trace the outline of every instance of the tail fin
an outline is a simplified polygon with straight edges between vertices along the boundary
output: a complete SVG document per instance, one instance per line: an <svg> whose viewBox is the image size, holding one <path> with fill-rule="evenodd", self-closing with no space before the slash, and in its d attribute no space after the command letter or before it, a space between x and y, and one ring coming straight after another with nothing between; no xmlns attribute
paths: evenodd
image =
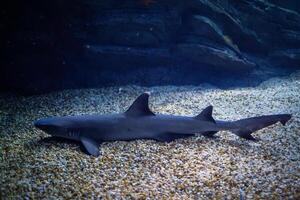
<svg viewBox="0 0 300 200"><path fill-rule="evenodd" d="M232 130L232 132L240 137L250 140L255 140L255 138L250 134L256 131L276 123L280 121L282 125L285 125L287 121L289 121L291 119L291 115L289 114L280 114L278 115L272 115L264 116L249 118L244 119L233 122L235 126L238 128Z"/></svg>

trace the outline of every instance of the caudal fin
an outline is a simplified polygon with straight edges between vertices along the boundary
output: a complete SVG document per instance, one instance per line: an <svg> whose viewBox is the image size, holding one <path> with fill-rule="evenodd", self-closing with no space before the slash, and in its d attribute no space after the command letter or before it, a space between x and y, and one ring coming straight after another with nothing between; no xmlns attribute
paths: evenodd
<svg viewBox="0 0 300 200"><path fill-rule="evenodd" d="M291 120L291 115L289 114L280 114L278 115L271 115L256 117L244 119L233 122L236 128L232 130L233 133L245 139L251 140L255 140L255 139L251 134L256 131L269 126L278 122L279 122L283 125L285 125L287 121Z"/></svg>

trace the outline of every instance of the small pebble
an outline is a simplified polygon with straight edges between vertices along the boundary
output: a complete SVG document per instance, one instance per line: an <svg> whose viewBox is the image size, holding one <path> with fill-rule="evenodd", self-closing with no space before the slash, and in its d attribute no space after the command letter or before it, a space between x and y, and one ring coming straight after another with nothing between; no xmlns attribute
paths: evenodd
<svg viewBox="0 0 300 200"><path fill-rule="evenodd" d="M8 95L0 95L0 193L0 199L39 199L43 198L64 199L93 199L97 198L110 199L261 199L300 199L300 71L288 77L271 79L254 88L238 88L223 90L206 85L192 86L170 86L148 87L128 86L93 89L68 90L27 97ZM125 111L137 96L145 91L152 91L149 102L152 110L157 113L194 116L200 113L202 109L208 105L214 105L214 118L222 120L234 120L253 116L284 113L291 113L294 117L284 126L278 123L253 134L259 141L255 143L241 139L229 132L223 131L214 139L197 136L186 139L180 139L170 143L164 143L147 140L106 142L100 145L101 154L97 159L82 152L78 143L67 143L43 140L49 136L33 127L34 120L50 116L62 116L82 114L107 114Z"/></svg>

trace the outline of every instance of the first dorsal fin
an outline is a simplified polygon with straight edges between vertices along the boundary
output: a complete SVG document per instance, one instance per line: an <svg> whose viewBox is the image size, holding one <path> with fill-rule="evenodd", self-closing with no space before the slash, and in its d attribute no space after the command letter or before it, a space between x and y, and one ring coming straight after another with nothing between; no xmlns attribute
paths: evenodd
<svg viewBox="0 0 300 200"><path fill-rule="evenodd" d="M195 119L200 120L206 121L210 121L214 123L215 123L215 121L212 116L212 114L213 106L209 105L211 106L206 107L200 114L194 117Z"/></svg>
<svg viewBox="0 0 300 200"><path fill-rule="evenodd" d="M143 93L136 99L125 113L127 116L134 117L144 116L153 115L153 116L155 115L150 109L148 104L149 94L150 93Z"/></svg>

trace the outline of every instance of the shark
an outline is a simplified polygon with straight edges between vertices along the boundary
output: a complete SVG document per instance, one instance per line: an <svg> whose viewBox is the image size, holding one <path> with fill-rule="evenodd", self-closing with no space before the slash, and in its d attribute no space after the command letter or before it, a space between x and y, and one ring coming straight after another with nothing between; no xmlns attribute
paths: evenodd
<svg viewBox="0 0 300 200"><path fill-rule="evenodd" d="M154 113L149 107L149 93L143 93L138 97L124 113L97 115L98 114L90 115L64 116L52 117L40 119L34 122L34 126L52 136L81 142L88 154L96 157L100 155L99 147L102 142L122 140L125 141L143 139L147 139L165 142L170 142L176 139L190 137L199 134L209 137L214 137L217 132L222 131L228 131L242 138L249 140L257 140L251 134L254 132L278 122L284 125L291 119L291 114L287 114L267 115L242 119L234 121L229 121L215 120L212 115L213 106L211 105L203 109L201 113L195 116L183 116L159 114Z"/></svg>

